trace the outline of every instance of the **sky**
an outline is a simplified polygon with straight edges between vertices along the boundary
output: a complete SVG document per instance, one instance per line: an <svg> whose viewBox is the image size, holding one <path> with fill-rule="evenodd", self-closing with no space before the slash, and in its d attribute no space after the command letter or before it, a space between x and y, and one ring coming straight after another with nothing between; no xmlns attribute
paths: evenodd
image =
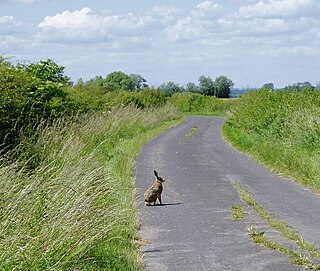
<svg viewBox="0 0 320 271"><path fill-rule="evenodd" d="M0 55L9 57L12 63L26 62L37 62L43 59L52 59L58 64L65 67L65 74L75 82L80 78L88 80L96 76L104 76L114 71L122 71L128 74L138 74L144 77L150 86L158 86L163 83L171 81L185 86L189 81L197 84L201 75L209 76L214 79L222 75L226 76L234 82L236 88L245 88L260 87L266 83L272 83L279 88L299 82L309 82L314 85L320 84L320 0L175 0L92 0L0 0Z"/></svg>

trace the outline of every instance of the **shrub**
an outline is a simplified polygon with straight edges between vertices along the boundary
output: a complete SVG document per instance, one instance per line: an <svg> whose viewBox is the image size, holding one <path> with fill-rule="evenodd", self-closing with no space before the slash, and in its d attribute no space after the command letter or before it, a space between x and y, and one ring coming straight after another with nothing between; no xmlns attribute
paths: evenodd
<svg viewBox="0 0 320 271"><path fill-rule="evenodd" d="M168 100L173 104L182 112L187 113L194 114L215 115L213 116L224 117L230 115L236 102L236 99L220 99L212 96L208 96L198 93L184 92L182 93L176 93Z"/></svg>

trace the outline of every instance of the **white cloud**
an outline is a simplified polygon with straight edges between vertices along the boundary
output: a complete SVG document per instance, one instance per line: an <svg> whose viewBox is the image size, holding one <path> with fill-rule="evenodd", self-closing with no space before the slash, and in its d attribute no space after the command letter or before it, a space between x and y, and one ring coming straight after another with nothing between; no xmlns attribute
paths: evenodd
<svg viewBox="0 0 320 271"><path fill-rule="evenodd" d="M318 6L317 0L266 0L264 1L260 1L257 3L250 5L241 7L239 10L239 14L245 18L260 17L266 18L271 17L286 17L299 14Z"/></svg>
<svg viewBox="0 0 320 271"><path fill-rule="evenodd" d="M219 16L222 10L222 6L213 2L209 0L207 0L206 1L199 3L192 11L191 9L190 15L193 17L216 18L215 17Z"/></svg>
<svg viewBox="0 0 320 271"><path fill-rule="evenodd" d="M196 6L188 11L184 12L180 17L176 19L174 23L167 26L165 30L170 40L177 41L196 41L200 38L208 37L209 39L212 34L220 31L218 23L218 19L222 16L222 6L211 1L207 0L200 3Z"/></svg>
<svg viewBox="0 0 320 271"><path fill-rule="evenodd" d="M24 26L22 30L21 26L22 28L22 23L20 22L16 22L12 16L4 16L0 17L0 35L13 35L24 30Z"/></svg>
<svg viewBox="0 0 320 271"><path fill-rule="evenodd" d="M83 41L86 42L90 41L93 42L106 41L115 37L130 37L142 35L144 31L148 31L152 27L159 24L154 17L144 14L134 14L130 13L125 15L100 15L96 13L89 7L86 7L72 12L67 10L54 16L48 16L38 25L41 31L38 36L46 40L75 41L79 42Z"/></svg>
<svg viewBox="0 0 320 271"><path fill-rule="evenodd" d="M12 16L2 16L4 17L0 17L0 26L12 24L14 23L14 20Z"/></svg>

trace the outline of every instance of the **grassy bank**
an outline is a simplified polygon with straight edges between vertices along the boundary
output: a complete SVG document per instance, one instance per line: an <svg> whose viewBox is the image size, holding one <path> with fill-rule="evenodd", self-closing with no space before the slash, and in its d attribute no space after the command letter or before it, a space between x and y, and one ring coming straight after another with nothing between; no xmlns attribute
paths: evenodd
<svg viewBox="0 0 320 271"><path fill-rule="evenodd" d="M178 108L183 114L196 115L203 115L221 117L227 117L231 116L232 112L233 111L237 101L237 99L231 99L233 98L225 99L217 98L212 96L208 96L201 94L197 93L185 92L180 93L175 93L169 100L172 104Z"/></svg>
<svg viewBox="0 0 320 271"><path fill-rule="evenodd" d="M74 121L56 120L52 126L39 127L33 140L27 137L23 145L24 151L28 151L28 143L32 154L27 162L23 157L19 161L9 163L3 159L1 163L0 212L0 270L138 270L141 266L139 251L135 242L138 223L134 200L133 171L133 161L141 146L148 140L157 134L180 121L180 115L171 105L155 109L142 110L131 107L120 107L106 113L99 112L83 115ZM28 170L30 163L38 165L32 171Z"/></svg>
<svg viewBox="0 0 320 271"><path fill-rule="evenodd" d="M320 192L320 171L319 167L320 157L320 91L291 92L287 91L269 92L271 91L261 90L244 95L239 102L236 110L232 117L230 117L223 127L223 132L228 141L241 151L248 153L254 158L268 166L276 172L292 177L308 187L316 191Z"/></svg>

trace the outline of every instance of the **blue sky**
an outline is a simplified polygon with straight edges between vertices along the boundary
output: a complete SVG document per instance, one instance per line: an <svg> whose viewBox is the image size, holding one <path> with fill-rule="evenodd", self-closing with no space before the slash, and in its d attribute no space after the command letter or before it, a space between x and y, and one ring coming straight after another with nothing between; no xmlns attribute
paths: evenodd
<svg viewBox="0 0 320 271"><path fill-rule="evenodd" d="M51 58L60 65L65 66L65 73L75 81L79 78L90 79L97 75L105 76L112 71L120 70L128 74L133 73L142 75L150 85L157 86L164 82L173 81L182 85L191 82L197 83L201 75L215 77L224 75L233 80L236 88L260 87L265 83L271 82L280 87L298 82L310 81L315 86L320 80L320 0L183 0L172 1L164 0L120 0L116 1L104 0L87 1L83 0L0 0L0 54L11 58L12 62L35 62L42 59Z"/></svg>

